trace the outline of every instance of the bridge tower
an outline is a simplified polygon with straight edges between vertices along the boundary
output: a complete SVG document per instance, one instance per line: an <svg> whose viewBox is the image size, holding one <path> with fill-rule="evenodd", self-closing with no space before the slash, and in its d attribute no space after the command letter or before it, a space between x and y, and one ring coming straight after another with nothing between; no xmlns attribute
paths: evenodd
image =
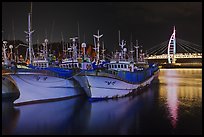
<svg viewBox="0 0 204 137"><path fill-rule="evenodd" d="M173 34L171 35L168 45L168 52L167 50L168 54L168 63L171 63L169 64L174 63L175 63L176 59L175 60L176 48L176 42L175 33L176 35L175 25L174 27Z"/></svg>

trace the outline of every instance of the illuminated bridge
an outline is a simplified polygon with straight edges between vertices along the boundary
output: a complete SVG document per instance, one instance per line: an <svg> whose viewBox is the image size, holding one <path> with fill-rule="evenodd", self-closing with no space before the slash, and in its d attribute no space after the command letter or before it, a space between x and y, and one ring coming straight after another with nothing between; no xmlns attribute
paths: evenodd
<svg viewBox="0 0 204 137"><path fill-rule="evenodd" d="M173 32L173 33L171 36L169 42L168 40L151 48L146 51L147 55L146 58L148 61L149 62L156 62L160 64L180 64L178 63L187 64L196 64L196 63L202 66L202 46L180 39L175 37L176 33L175 26Z"/></svg>

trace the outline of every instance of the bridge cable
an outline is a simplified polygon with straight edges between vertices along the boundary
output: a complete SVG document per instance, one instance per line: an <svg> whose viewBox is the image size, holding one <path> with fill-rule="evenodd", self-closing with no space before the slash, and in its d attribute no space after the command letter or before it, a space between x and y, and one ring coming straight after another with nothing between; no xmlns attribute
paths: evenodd
<svg viewBox="0 0 204 137"><path fill-rule="evenodd" d="M189 49L189 51L197 52L201 51L200 50L192 47L183 43L179 43L184 46L184 47Z"/></svg>
<svg viewBox="0 0 204 137"><path fill-rule="evenodd" d="M160 49L156 49L152 51L149 51L148 54L153 54L154 53L155 54L159 52L157 51L163 50L161 49L165 48L167 43L163 43L163 45L159 44L162 45L158 48ZM158 47L158 46L157 45L157 47Z"/></svg>
<svg viewBox="0 0 204 137"><path fill-rule="evenodd" d="M167 43L167 41L166 41L162 43L152 47L152 48L148 49L147 51L148 53L152 51L153 51L157 50L156 48L160 46L161 47L166 45ZM154 49L156 49L155 50L152 50Z"/></svg>
<svg viewBox="0 0 204 137"><path fill-rule="evenodd" d="M192 47L185 45L182 43L180 43L181 45L187 49L188 49L188 51L192 52L196 52L196 50L191 49Z"/></svg>
<svg viewBox="0 0 204 137"><path fill-rule="evenodd" d="M178 38L179 41L183 41L184 43L188 43L198 47L201 48L202 48L202 46L189 42Z"/></svg>
<svg viewBox="0 0 204 137"><path fill-rule="evenodd" d="M182 44L178 43L176 44L180 47L185 51L189 53L188 49L187 51L183 46L180 45Z"/></svg>
<svg viewBox="0 0 204 137"><path fill-rule="evenodd" d="M185 44L187 46L191 47L191 48L200 52L201 52L202 49L199 49L203 47L200 46L189 42L179 39L180 42L181 40L181 43ZM194 48L189 45L200 47L198 48L198 49L194 47Z"/></svg>

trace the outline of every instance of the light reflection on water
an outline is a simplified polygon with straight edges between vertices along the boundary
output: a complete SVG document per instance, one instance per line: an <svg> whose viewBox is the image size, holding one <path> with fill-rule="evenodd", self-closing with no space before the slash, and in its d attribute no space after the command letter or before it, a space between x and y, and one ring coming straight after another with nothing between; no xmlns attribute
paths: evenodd
<svg viewBox="0 0 204 137"><path fill-rule="evenodd" d="M194 106L192 105L197 105L194 107L200 107L200 113L202 110L202 69L161 69L160 71L160 75L159 80L161 85L159 91L160 97L160 101L163 102L165 101L166 108L168 109L168 116L174 129L177 125L177 121L179 120L179 109L181 109L188 108L184 111L186 111L190 112L191 110L189 109L195 109L193 108Z"/></svg>
<svg viewBox="0 0 204 137"><path fill-rule="evenodd" d="M20 106L12 106L12 104L2 102L2 130L3 134L79 134L202 134L202 69L161 69L158 79L140 95L127 97L114 100L102 101L92 103L87 101L86 97L78 97L66 100L53 102Z"/></svg>

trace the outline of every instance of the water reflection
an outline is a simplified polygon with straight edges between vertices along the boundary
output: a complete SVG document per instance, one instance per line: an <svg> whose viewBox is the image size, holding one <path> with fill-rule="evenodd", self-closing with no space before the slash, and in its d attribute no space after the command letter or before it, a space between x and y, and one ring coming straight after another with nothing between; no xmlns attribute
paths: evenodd
<svg viewBox="0 0 204 137"><path fill-rule="evenodd" d="M140 128L141 123L140 120L143 115L143 110L150 108L153 104L153 94L155 93L150 90L152 89L145 89L144 93L138 96L133 96L112 100L103 101L95 102L89 102L86 97L79 97L67 100L45 103L27 105L17 106L11 106L4 109L3 122L5 128L9 129L9 131L3 130L3 134L30 134L28 135L37 134L95 134L138 134L142 132ZM8 118L4 117L12 110L15 110L14 114ZM5 124L9 122L11 124L7 126Z"/></svg>
<svg viewBox="0 0 204 137"><path fill-rule="evenodd" d="M160 91L159 89L160 95L160 101L166 102L166 107L168 110L168 115L171 121L172 127L176 128L178 120L180 119L179 117L178 110L180 110L187 106L190 107L196 103L197 105L202 104L202 69L163 69L161 70L160 71L160 78L159 76L160 84ZM196 100L196 102L194 101L192 100Z"/></svg>
<svg viewBox="0 0 204 137"><path fill-rule="evenodd" d="M2 133L5 134L9 134L15 129L16 125L16 124L18 121L20 114L19 110L14 108L13 103L11 102L6 101L2 102Z"/></svg>
<svg viewBox="0 0 204 137"><path fill-rule="evenodd" d="M29 135L36 134L50 135L57 134L61 135L80 134L95 134L99 135L106 134L115 134L119 135L126 134L201 134L202 132L202 70L178 70L160 70L159 77L149 88L144 89L140 95L127 97L111 100L95 102L89 102L86 97L83 96L61 101L43 103L18 106L14 106L10 103L6 102L2 102L2 129L4 135L12 134L16 135L29 134Z"/></svg>
<svg viewBox="0 0 204 137"><path fill-rule="evenodd" d="M1 123L5 124L11 121L13 122L9 125L10 132L2 132L5 134L58 134L64 134L68 132L69 132L70 127L74 128L73 123L73 121L76 116L80 116L80 111L81 111L84 104L85 99L83 98L74 98L72 99L66 100L53 102L36 104L19 106L12 107L12 106L8 107L3 110L3 113L7 114L11 114L7 112L13 110L18 111L14 113L12 117L17 117L16 120L12 120L13 118L9 117L10 118L5 118L8 116L3 116L4 121ZM9 121L7 120L11 118ZM85 120L88 118L84 119Z"/></svg>
<svg viewBox="0 0 204 137"><path fill-rule="evenodd" d="M175 128L176 128L178 113L178 102L177 93L178 85L178 81L177 77L175 78L176 75L178 75L177 71L171 70L170 72L168 69L164 75L165 78L164 81L167 85L166 84L167 98L167 102L166 104L169 111L169 118L171 119L171 123L174 129Z"/></svg>

